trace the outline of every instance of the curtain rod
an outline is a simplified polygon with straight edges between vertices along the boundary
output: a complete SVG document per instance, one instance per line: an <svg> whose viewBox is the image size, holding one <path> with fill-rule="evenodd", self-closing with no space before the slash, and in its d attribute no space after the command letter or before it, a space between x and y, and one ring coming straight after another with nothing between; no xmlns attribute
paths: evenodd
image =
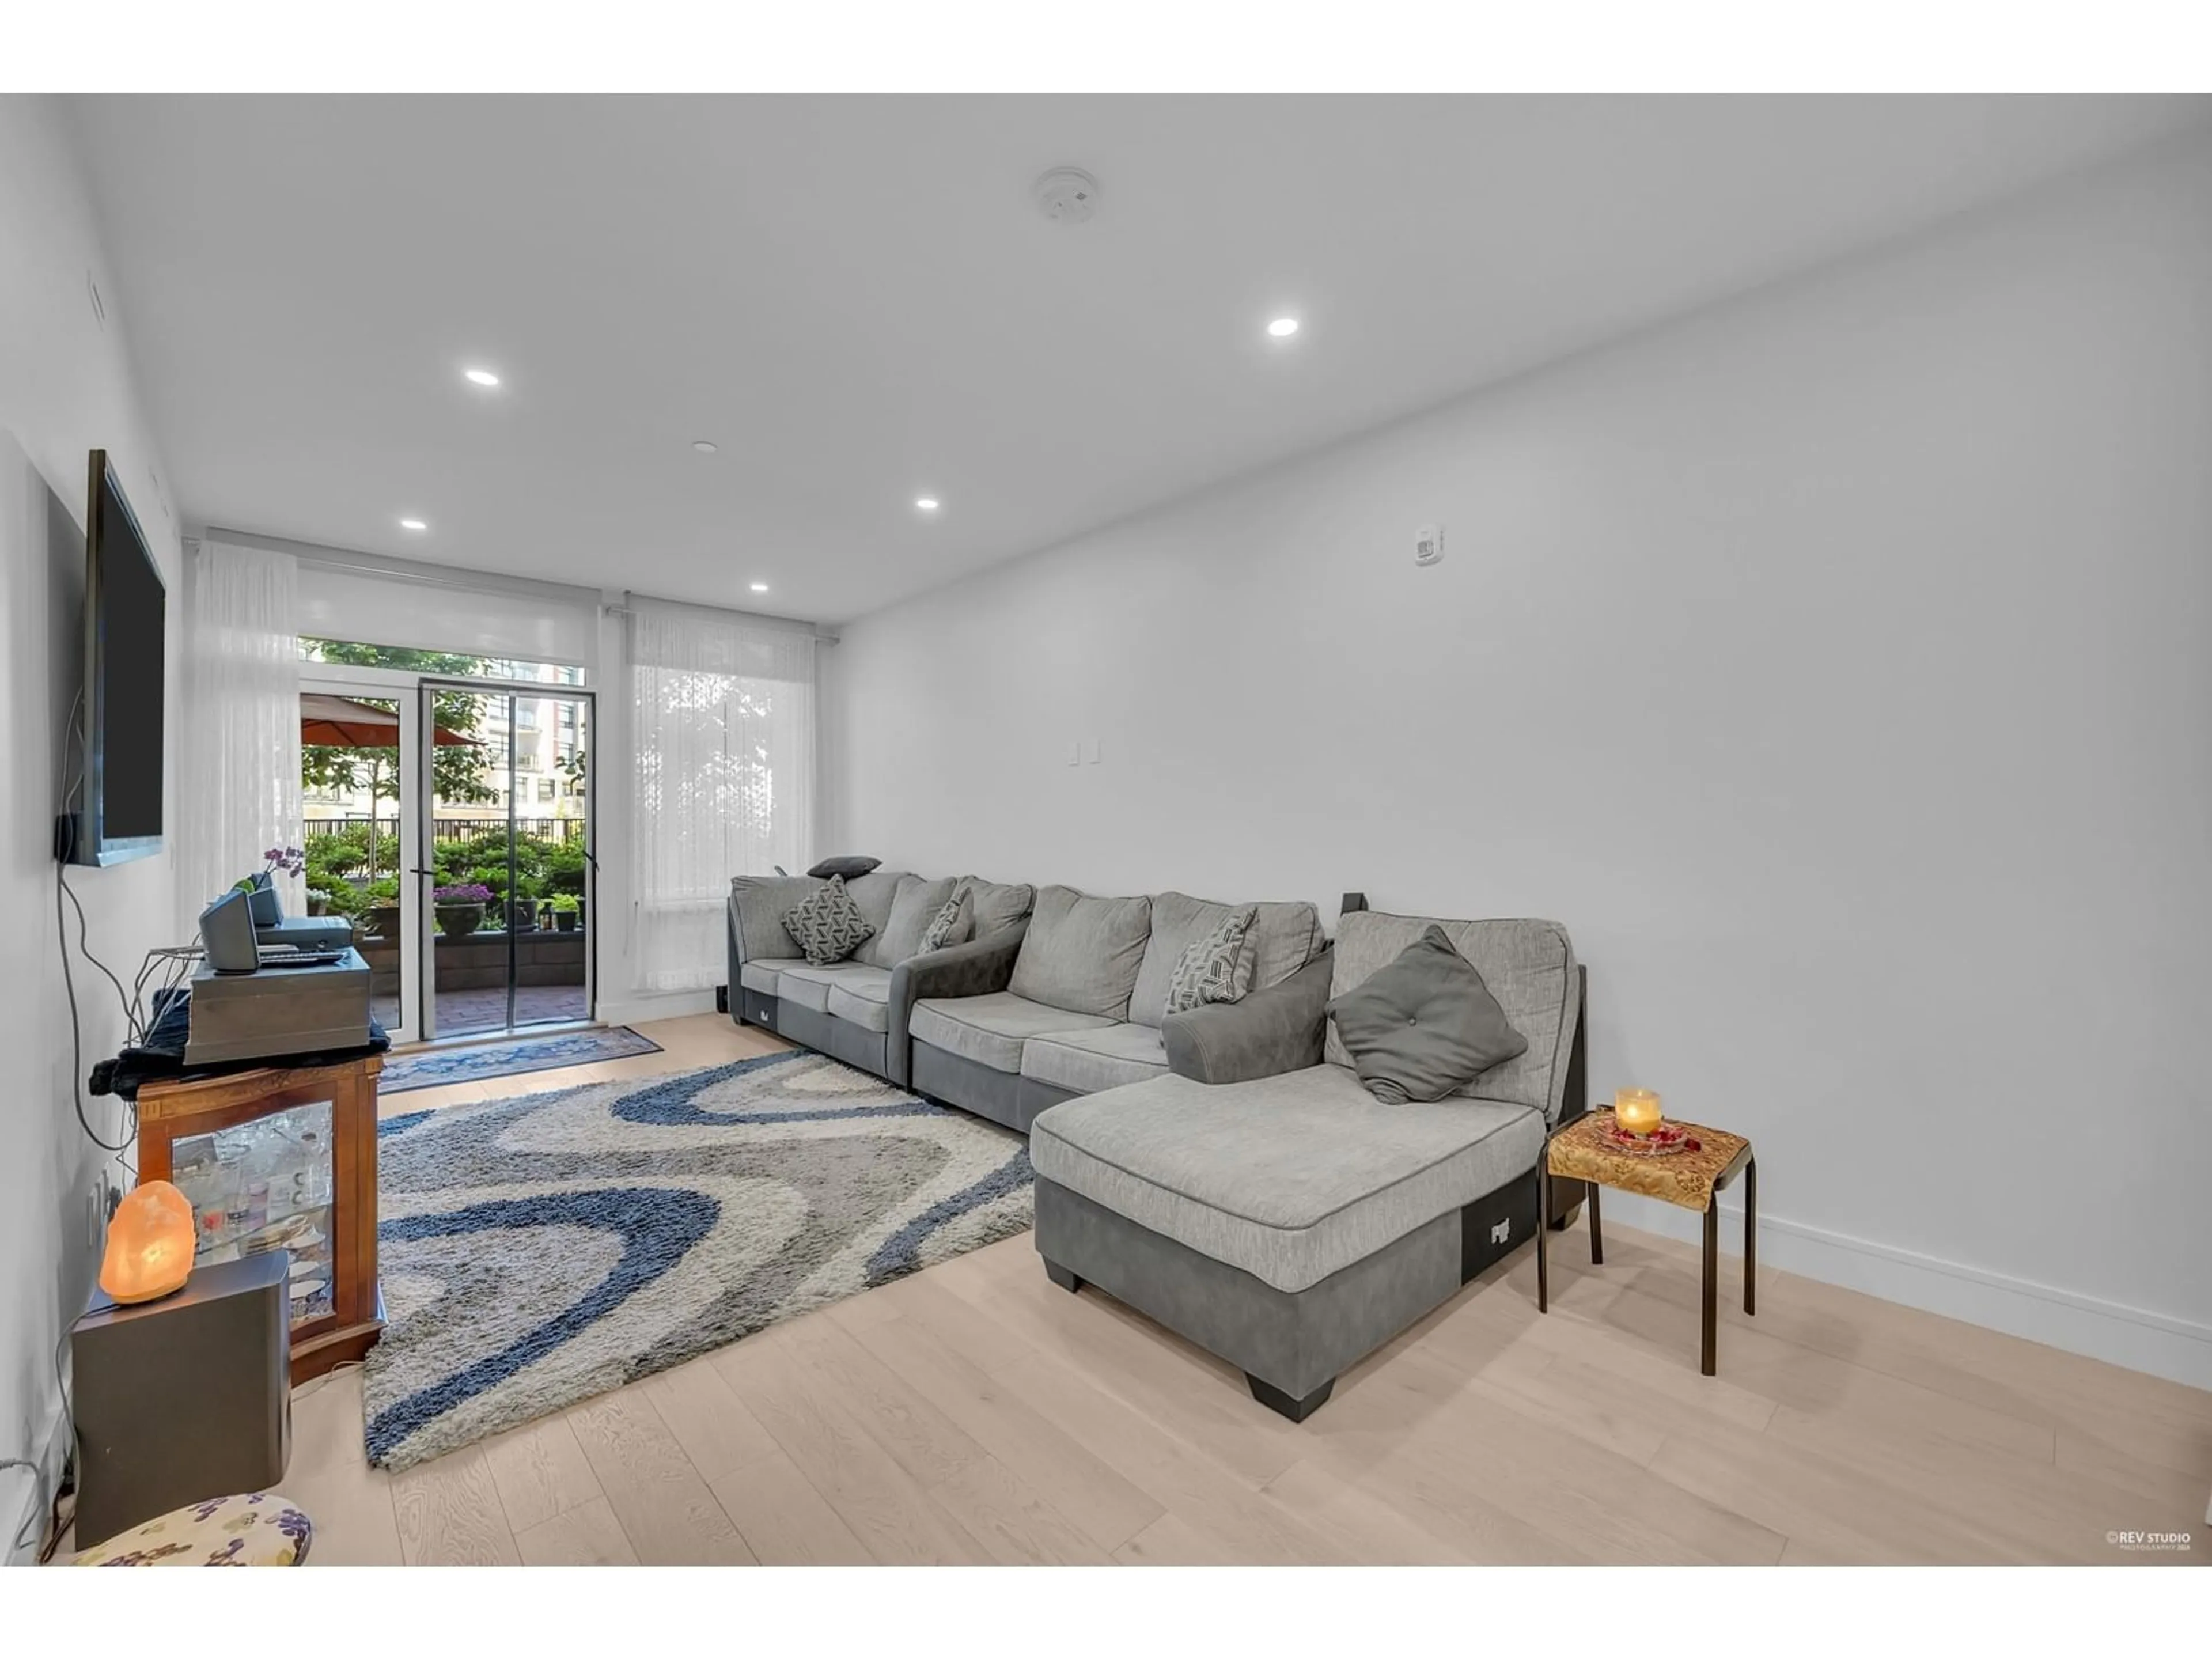
<svg viewBox="0 0 2212 1659"><path fill-rule="evenodd" d="M810 633L818 644L836 645L841 641L838 634L802 619L686 601L668 599L623 590L621 604L604 604L601 608L604 614L626 617L635 616L634 600L666 608L692 611L719 617L735 617Z"/></svg>
<svg viewBox="0 0 2212 1659"><path fill-rule="evenodd" d="M214 540L289 554L304 564L326 569L477 592L504 592L583 606L589 605L605 615L629 616L632 599L723 616L734 616L810 631L820 643L836 644L839 636L811 621L623 591L621 605L609 603L605 589L358 551L210 525L196 540Z"/></svg>

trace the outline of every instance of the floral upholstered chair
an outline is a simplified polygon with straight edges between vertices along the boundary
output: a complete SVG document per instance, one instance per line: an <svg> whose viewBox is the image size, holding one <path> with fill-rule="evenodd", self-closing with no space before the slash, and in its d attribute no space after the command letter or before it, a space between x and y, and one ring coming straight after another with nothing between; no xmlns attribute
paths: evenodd
<svg viewBox="0 0 2212 1659"><path fill-rule="evenodd" d="M174 1510L77 1554L73 1564L79 1566L296 1566L307 1561L313 1529L307 1515L279 1493L258 1492L210 1499Z"/></svg>

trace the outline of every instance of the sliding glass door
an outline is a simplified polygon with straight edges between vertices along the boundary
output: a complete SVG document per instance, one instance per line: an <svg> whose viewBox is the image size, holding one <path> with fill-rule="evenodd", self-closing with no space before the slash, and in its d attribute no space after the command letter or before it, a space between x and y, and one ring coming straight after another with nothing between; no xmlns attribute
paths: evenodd
<svg viewBox="0 0 2212 1659"><path fill-rule="evenodd" d="M589 759L593 709L592 694L568 687L424 679L417 713L421 845L428 855L416 866L422 1037L486 1036L593 1018L595 988L592 786Z"/></svg>
<svg viewBox="0 0 2212 1659"><path fill-rule="evenodd" d="M418 690L411 684L388 684L391 677L340 666L328 670L329 678L303 674L301 693L302 811L308 913L351 920L354 942L371 969L372 1014L396 1043L416 1040L415 969L418 950L411 908L401 900L412 888L405 872L420 861L416 789Z"/></svg>

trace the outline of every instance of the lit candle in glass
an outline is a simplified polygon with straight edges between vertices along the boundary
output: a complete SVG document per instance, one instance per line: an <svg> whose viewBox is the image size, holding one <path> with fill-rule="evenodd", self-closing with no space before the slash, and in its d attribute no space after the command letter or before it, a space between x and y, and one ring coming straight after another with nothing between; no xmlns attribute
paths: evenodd
<svg viewBox="0 0 2212 1659"><path fill-rule="evenodd" d="M1641 1136L1647 1136L1658 1128L1662 1121L1661 1097L1656 1091L1638 1088L1624 1088L1617 1091L1614 1106L1615 1122L1622 1130Z"/></svg>

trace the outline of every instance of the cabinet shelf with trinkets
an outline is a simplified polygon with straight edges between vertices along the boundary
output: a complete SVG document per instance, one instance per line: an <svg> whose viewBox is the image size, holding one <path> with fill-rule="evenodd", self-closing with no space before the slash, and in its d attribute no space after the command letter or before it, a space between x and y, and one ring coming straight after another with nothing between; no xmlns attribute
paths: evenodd
<svg viewBox="0 0 2212 1659"><path fill-rule="evenodd" d="M290 1373L295 1385L364 1355L381 1334L383 1310L377 1272L376 1133L379 1056L371 1055L326 1066L246 1070L195 1079L148 1081L139 1089L140 1180L169 1180L192 1202L197 1235L195 1265L211 1264L279 1249L289 1253Z"/></svg>

